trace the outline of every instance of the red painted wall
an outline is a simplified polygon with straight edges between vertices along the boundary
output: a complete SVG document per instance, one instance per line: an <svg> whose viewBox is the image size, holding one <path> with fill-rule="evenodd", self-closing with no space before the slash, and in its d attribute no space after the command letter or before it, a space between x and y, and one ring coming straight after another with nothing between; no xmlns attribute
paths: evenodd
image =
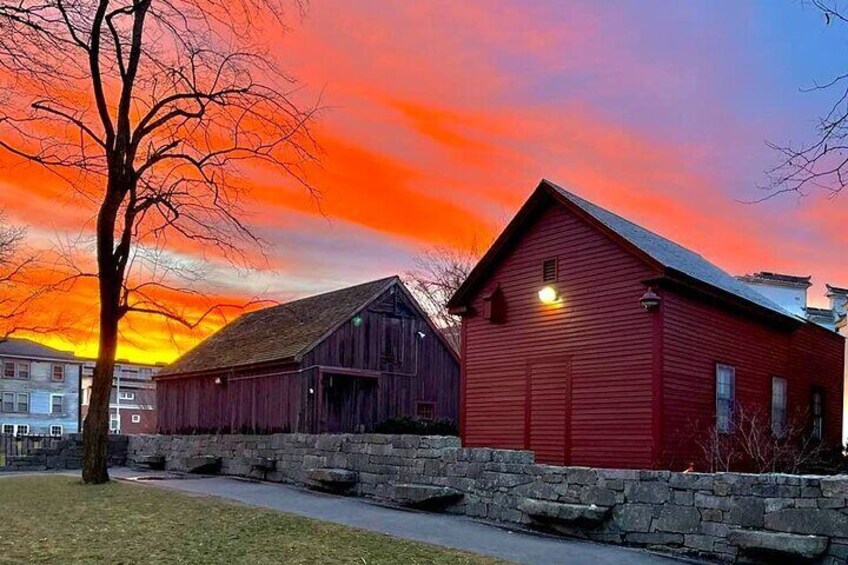
<svg viewBox="0 0 848 565"><path fill-rule="evenodd" d="M843 337L811 324L790 328L766 322L711 304L703 299L674 292L663 292L662 312L664 321L663 382L663 466L681 470L692 460L703 466L703 451L693 439L702 436L705 428L713 424L715 416L715 367L718 362L736 367L736 397L740 410L769 417L771 406L771 381L774 376L786 378L788 386L788 414L790 418L806 419L810 403L811 387L816 384L826 390L825 438L838 446L842 427Z"/></svg>
<svg viewBox="0 0 848 565"><path fill-rule="evenodd" d="M514 247L506 252L470 303L476 313L464 319L464 443L469 446L493 446L518 449L544 444L543 462L599 466L649 467L652 460L652 316L642 309L638 301L645 289L641 281L657 274L637 258L560 206L546 208L527 228ZM556 411L557 398L550 399L551 406L537 405L537 413L528 418L534 395L539 402L542 389L551 387L551 366L547 363L542 371L532 371L532 364L561 359L561 379L568 381L565 387L552 389L554 395L568 394L570 409L561 416ZM550 258L558 258L558 287L564 300L560 306L543 306L536 295L543 285L542 262ZM483 318L483 298L499 283L504 293L507 313L505 324L494 324ZM547 429L548 438L532 437L531 430L543 426L542 418L562 418L567 433L558 436ZM558 448L551 442L568 442L562 452L569 457L553 457ZM545 382L528 379L528 374L538 374Z"/></svg>
<svg viewBox="0 0 848 565"><path fill-rule="evenodd" d="M826 404L825 438L837 445L841 434L844 342L839 335L810 324L781 323L686 289L664 285L659 291L664 299L658 311L647 312L638 304L647 280L663 275L566 207L547 206L530 218L481 281L468 304L472 309L463 320L462 431L465 445L535 450L539 462L606 467L683 469L703 453L692 439L698 431L715 423L715 369L717 362L736 366L736 399L742 405L770 413L772 375L788 379L788 415L808 411L812 385L824 387ZM543 283L542 263L551 257L558 260L556 285L564 300L557 306L543 306L536 295ZM506 322L498 324L486 319L483 299L499 285L506 299Z"/></svg>

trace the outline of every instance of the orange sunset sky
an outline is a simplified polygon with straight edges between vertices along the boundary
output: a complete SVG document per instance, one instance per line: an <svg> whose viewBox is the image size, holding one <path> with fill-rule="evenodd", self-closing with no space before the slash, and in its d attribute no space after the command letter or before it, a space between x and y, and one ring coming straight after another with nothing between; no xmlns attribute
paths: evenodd
<svg viewBox="0 0 848 565"><path fill-rule="evenodd" d="M239 302L259 297L284 300L409 270L413 255L434 244L464 247L493 238L543 176L695 250L735 275L765 269L814 277L811 301L823 306L824 283L848 286L846 200L813 193L802 199L789 194L758 204L745 203L761 196L767 170L778 158L764 143L809 140L817 119L837 92L804 93L800 89L845 72L836 58L821 54L845 50L841 28L825 26L819 13L796 2L657 2L650 4L623 2L352 2L312 1L306 17L272 39L276 59L302 85L298 97L324 106L315 130L321 147L320 164L309 171L309 180L323 193L318 203L291 180L260 173L253 174L247 220L272 244L267 258L248 271L213 259L204 289L220 301ZM0 205L12 223L28 226L28 244L35 249L54 249L59 242L91 234L93 209L67 196L54 177L0 153ZM213 319L193 331L170 327L158 319L134 316L125 321L119 357L151 362L171 361L221 324ZM96 354L96 298L91 285L81 284L52 302L61 312L63 331L36 336L39 340L86 355ZM174 295L186 312L203 311L202 301ZM199 249L173 249L190 259Z"/></svg>

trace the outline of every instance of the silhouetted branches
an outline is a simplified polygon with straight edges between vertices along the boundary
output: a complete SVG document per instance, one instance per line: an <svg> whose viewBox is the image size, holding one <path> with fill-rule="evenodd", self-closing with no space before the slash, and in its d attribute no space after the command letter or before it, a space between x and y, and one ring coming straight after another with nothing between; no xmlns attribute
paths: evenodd
<svg viewBox="0 0 848 565"><path fill-rule="evenodd" d="M67 250L69 273L63 283L69 285L96 272L99 292L99 350L86 429L85 481L106 481L105 444L108 422L108 397L121 319L130 314L155 315L191 328L228 305L214 305L192 319L159 293L196 294L200 289L186 284L175 248L203 259L212 254L242 266L250 262L247 248L264 248L264 242L245 220L243 203L251 175L274 176L276 184L293 183L316 194L305 175L305 166L315 159L316 145L309 128L318 109L298 98L296 81L281 70L272 55L269 40L283 29L288 8L303 11L303 4L281 0L22 0L0 3L0 148L21 159L44 166L95 207L96 227L89 254Z"/></svg>
<svg viewBox="0 0 848 565"><path fill-rule="evenodd" d="M841 192L848 182L848 72L821 84L817 83L807 90L820 90L835 91L836 99L819 119L812 142L797 144L779 144L768 142L768 146L782 156L777 165L768 172L770 193L766 198L782 193L795 192L803 195L812 190L821 190L833 197ZM809 0L809 4L821 11L827 24L848 25L844 4L837 0Z"/></svg>

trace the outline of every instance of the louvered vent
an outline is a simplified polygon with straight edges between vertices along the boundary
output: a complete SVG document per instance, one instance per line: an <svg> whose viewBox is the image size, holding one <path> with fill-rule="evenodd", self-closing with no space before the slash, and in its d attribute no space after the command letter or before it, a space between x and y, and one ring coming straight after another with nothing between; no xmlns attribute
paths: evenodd
<svg viewBox="0 0 848 565"><path fill-rule="evenodd" d="M543 266L543 282L551 282L556 281L557 275L557 264L556 259L549 259L544 261Z"/></svg>

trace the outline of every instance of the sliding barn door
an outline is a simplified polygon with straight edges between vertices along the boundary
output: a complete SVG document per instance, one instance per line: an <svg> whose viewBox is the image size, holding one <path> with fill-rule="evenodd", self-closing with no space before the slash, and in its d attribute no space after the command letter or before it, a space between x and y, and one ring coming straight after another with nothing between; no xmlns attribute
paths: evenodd
<svg viewBox="0 0 848 565"><path fill-rule="evenodd" d="M525 439L526 447L534 452L538 463L566 465L568 457L570 411L570 361L567 357L554 359L533 361L528 364L527 377L527 392L525 428Z"/></svg>

